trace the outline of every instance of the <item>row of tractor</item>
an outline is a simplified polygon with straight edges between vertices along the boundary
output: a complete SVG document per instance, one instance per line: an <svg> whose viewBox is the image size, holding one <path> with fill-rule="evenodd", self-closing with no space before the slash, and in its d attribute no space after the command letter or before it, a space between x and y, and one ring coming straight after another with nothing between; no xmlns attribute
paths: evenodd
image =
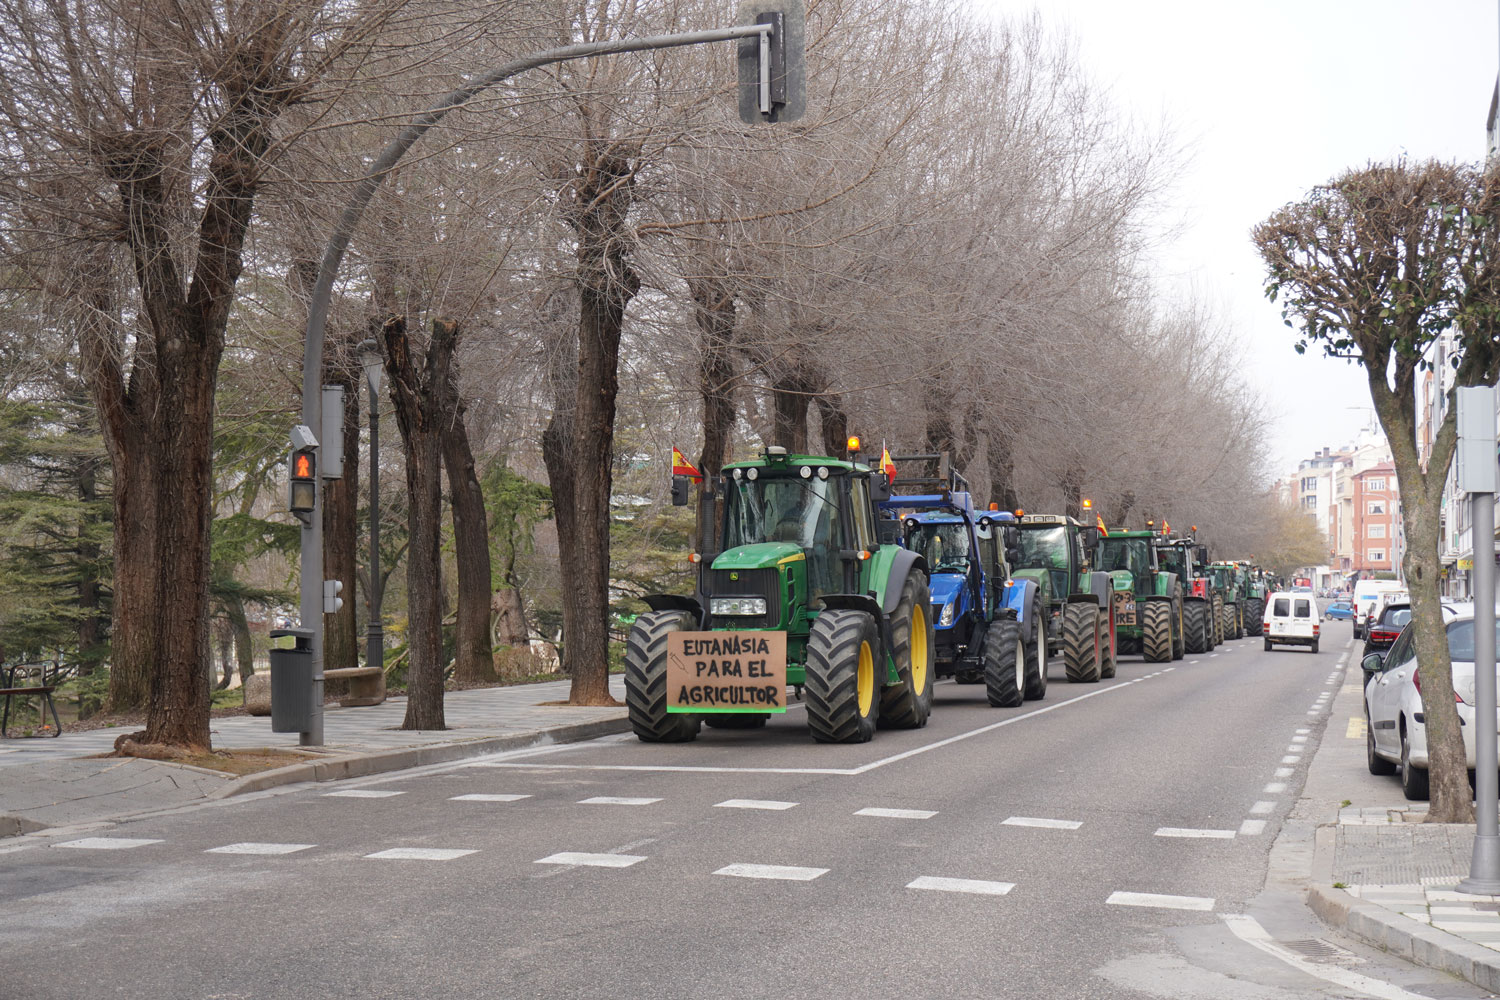
<svg viewBox="0 0 1500 1000"><path fill-rule="evenodd" d="M1247 562L1210 562L1205 546L1148 521L1145 530L1111 530L1070 516L976 509L968 484L943 455L889 456L873 467L858 461L859 439L851 438L849 459L792 454L773 446L752 461L730 463L711 484L674 452L673 502L683 506L700 497L696 585L691 595L649 595L629 634L625 654L626 705L633 730L645 742L694 740L703 727L754 729L789 708L789 690L801 701L814 741L867 742L878 728L918 728L929 720L936 679L983 686L990 706L1011 707L1045 696L1050 661L1061 656L1068 681L1085 684L1114 676L1120 654L1160 663L1211 650L1225 640L1260 633L1267 579Z"/></svg>

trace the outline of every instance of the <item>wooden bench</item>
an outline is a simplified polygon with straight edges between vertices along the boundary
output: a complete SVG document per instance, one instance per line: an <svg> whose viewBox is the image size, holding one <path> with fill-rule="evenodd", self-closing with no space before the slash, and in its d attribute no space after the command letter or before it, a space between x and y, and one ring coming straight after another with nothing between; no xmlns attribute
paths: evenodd
<svg viewBox="0 0 1500 1000"><path fill-rule="evenodd" d="M52 683L47 683L47 668L45 664L23 664L13 666L6 671L4 683L0 690L5 699L3 709L0 713L0 737L5 737L12 701L15 697L39 697L43 699L44 707L50 711L54 720L53 738L61 735L61 726L52 695L57 685L56 671ZM32 679L36 683L26 683Z"/></svg>
<svg viewBox="0 0 1500 1000"><path fill-rule="evenodd" d="M346 679L350 682L348 694L340 697L339 702L342 707L374 706L383 703L386 697L386 690L383 669L378 667L357 667L327 670L324 671L324 679Z"/></svg>

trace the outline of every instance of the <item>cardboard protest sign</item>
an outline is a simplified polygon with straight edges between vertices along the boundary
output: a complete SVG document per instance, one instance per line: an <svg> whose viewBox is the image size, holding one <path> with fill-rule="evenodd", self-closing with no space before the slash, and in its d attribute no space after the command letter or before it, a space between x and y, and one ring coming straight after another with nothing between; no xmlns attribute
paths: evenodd
<svg viewBox="0 0 1500 1000"><path fill-rule="evenodd" d="M671 632L667 638L667 712L786 712L786 633L778 631L713 631L709 632Z"/></svg>

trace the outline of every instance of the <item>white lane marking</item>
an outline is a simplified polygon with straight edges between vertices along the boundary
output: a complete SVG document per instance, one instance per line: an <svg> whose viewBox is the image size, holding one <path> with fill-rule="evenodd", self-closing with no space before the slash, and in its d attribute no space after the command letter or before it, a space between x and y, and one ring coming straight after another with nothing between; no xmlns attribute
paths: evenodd
<svg viewBox="0 0 1500 1000"><path fill-rule="evenodd" d="M313 848L315 844L240 842L206 850L204 853L238 854L247 855L285 855Z"/></svg>
<svg viewBox="0 0 1500 1000"><path fill-rule="evenodd" d="M1190 665L1196 664L1200 662L1199 660L1195 659L1186 662Z"/></svg>
<svg viewBox="0 0 1500 1000"><path fill-rule="evenodd" d="M1304 736L1310 734L1311 730L1304 728L1300 728L1295 730L1296 734Z"/></svg>
<svg viewBox="0 0 1500 1000"><path fill-rule="evenodd" d="M822 868L755 864L747 863L734 863L717 870L712 874L746 878L803 881L811 881L827 873L829 869Z"/></svg>
<svg viewBox="0 0 1500 1000"><path fill-rule="evenodd" d="M1308 738L1304 735L1299 736L1294 736L1291 743L1298 744L1306 743Z"/></svg>
<svg viewBox="0 0 1500 1000"><path fill-rule="evenodd" d="M1279 794L1284 793L1287 789L1286 782L1269 782L1263 789L1263 793L1268 794Z"/></svg>
<svg viewBox="0 0 1500 1000"><path fill-rule="evenodd" d="M1233 839L1237 834L1232 830L1161 827L1154 832L1156 837L1195 839Z"/></svg>
<svg viewBox="0 0 1500 1000"><path fill-rule="evenodd" d="M325 793L324 797L335 797L366 798L371 799L392 797L404 794L404 791L390 790L348 789Z"/></svg>
<svg viewBox="0 0 1500 1000"><path fill-rule="evenodd" d="M614 868L626 868L645 860L645 856L638 856L619 854L572 852L559 852L541 859L536 859L535 864L549 864L573 866L584 866Z"/></svg>
<svg viewBox="0 0 1500 1000"><path fill-rule="evenodd" d="M131 849L164 842L159 839L142 839L99 837L89 837L76 840L58 843L52 846L60 848L69 848L91 850L118 850Z"/></svg>
<svg viewBox="0 0 1500 1000"><path fill-rule="evenodd" d="M1254 836L1263 833L1268 821L1261 819L1248 819L1243 821L1239 829L1238 833L1243 836Z"/></svg>
<svg viewBox="0 0 1500 1000"><path fill-rule="evenodd" d="M1220 654L1216 653L1211 653L1210 655L1209 653L1209 658L1215 658Z"/></svg>
<svg viewBox="0 0 1500 1000"><path fill-rule="evenodd" d="M1309 710L1306 714L1309 716L1314 716L1314 717L1318 716L1321 712L1314 710Z"/></svg>
<svg viewBox="0 0 1500 1000"><path fill-rule="evenodd" d="M1212 898L1117 891L1105 901L1110 905L1165 908L1183 910L1211 911L1216 901Z"/></svg>
<svg viewBox="0 0 1500 1000"><path fill-rule="evenodd" d="M857 810L853 815L860 816L900 819L928 819L936 815L937 811L870 807Z"/></svg>
<svg viewBox="0 0 1500 1000"><path fill-rule="evenodd" d="M715 807L726 808L761 810L785 810L795 807L798 803L785 801L769 800L729 799L715 804Z"/></svg>
<svg viewBox="0 0 1500 1000"><path fill-rule="evenodd" d="M409 848L394 848L363 856L368 859L419 860L442 861L452 860L478 852L473 849Z"/></svg>
<svg viewBox="0 0 1500 1000"><path fill-rule="evenodd" d="M1161 672L1163 673L1175 671L1176 667L1173 667L1163 668ZM1195 660L1191 662L1196 662Z"/></svg>
<svg viewBox="0 0 1500 1000"><path fill-rule="evenodd" d="M1300 754L1305 752L1306 748L1304 745L1292 744L1287 747L1287 754Z"/></svg>
<svg viewBox="0 0 1500 1000"><path fill-rule="evenodd" d="M32 845L28 844L23 844L19 845L0 847L0 854L14 853L28 849Z"/></svg>
<svg viewBox="0 0 1500 1000"><path fill-rule="evenodd" d="M528 794L504 794L470 793L451 797L450 801L506 802L512 802L532 797Z"/></svg>
<svg viewBox="0 0 1500 1000"><path fill-rule="evenodd" d="M1271 813L1275 808L1277 803L1273 801L1260 800L1254 803L1249 811L1253 815L1263 815Z"/></svg>
<svg viewBox="0 0 1500 1000"><path fill-rule="evenodd" d="M1332 692L1328 691L1324 691L1320 693L1320 700L1329 698Z"/></svg>
<svg viewBox="0 0 1500 1000"><path fill-rule="evenodd" d="M579 804L598 804L640 806L654 804L663 800L658 797L631 797L598 796L579 800Z"/></svg>
<svg viewBox="0 0 1500 1000"><path fill-rule="evenodd" d="M908 883L905 888L1003 896L1014 888L1015 883L928 876L921 876Z"/></svg>
<svg viewBox="0 0 1500 1000"><path fill-rule="evenodd" d="M1220 915L1231 931L1243 941L1306 974L1379 1000L1426 1000L1422 996L1403 989L1396 985L1371 978L1336 965L1317 963L1308 960L1277 943L1252 916L1236 914Z"/></svg>
<svg viewBox="0 0 1500 1000"><path fill-rule="evenodd" d="M1301 759L1301 757L1297 755L1288 755L1281 758L1281 763L1285 765L1295 765L1299 763Z"/></svg>
<svg viewBox="0 0 1500 1000"><path fill-rule="evenodd" d="M1013 816L1004 820L1001 825L1070 830L1078 830L1083 823L1077 821L1029 817Z"/></svg>

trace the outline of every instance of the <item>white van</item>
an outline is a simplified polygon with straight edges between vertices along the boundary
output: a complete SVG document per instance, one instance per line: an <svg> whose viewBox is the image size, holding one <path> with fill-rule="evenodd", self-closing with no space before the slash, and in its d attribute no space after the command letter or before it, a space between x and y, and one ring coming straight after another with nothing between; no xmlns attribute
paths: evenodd
<svg viewBox="0 0 1500 1000"><path fill-rule="evenodd" d="M1366 623L1374 603L1380 594L1387 592L1405 591L1404 585L1397 581L1365 579L1356 583L1353 595L1353 638L1358 639L1364 638Z"/></svg>
<svg viewBox="0 0 1500 1000"><path fill-rule="evenodd" d="M1280 591L1270 594L1266 601L1263 624L1264 650L1271 651L1274 645L1309 645L1313 653L1318 653L1320 625L1317 605L1311 593L1296 593L1288 591Z"/></svg>

